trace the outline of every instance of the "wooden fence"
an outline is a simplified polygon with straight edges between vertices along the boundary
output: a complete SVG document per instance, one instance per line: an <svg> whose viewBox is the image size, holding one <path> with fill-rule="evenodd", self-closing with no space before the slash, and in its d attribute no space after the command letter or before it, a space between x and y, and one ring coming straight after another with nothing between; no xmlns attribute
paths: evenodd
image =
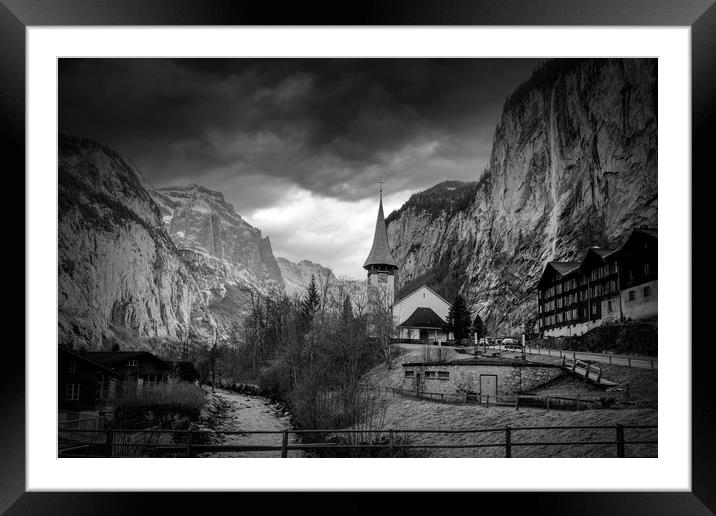
<svg viewBox="0 0 716 516"><path fill-rule="evenodd" d="M619 391L596 395L592 397L579 397L553 396L523 393L509 396L493 396L470 392L452 393L443 393L405 389L395 387L363 385L362 390L375 392L379 395L399 395L432 400L443 403L462 404L480 404L486 407L497 406L514 407L517 411L521 407L540 408L556 410L584 410L597 407L602 403L603 398L622 396L626 399L628 393Z"/></svg>
<svg viewBox="0 0 716 516"><path fill-rule="evenodd" d="M625 366L630 368L634 368L654 370L658 369L658 360L651 357L633 357L626 355L619 355L578 351L571 351L547 348L533 348L529 346L525 348L526 353L558 357L565 357L576 361L580 356L584 359L592 358L605 364Z"/></svg>
<svg viewBox="0 0 716 516"><path fill-rule="evenodd" d="M287 458L290 451L329 450L333 452L352 450L383 451L388 458L398 451L437 449L463 449L504 448L504 457L510 458L514 448L538 446L614 446L614 457L626 457L626 447L634 445L657 445L657 438L647 439L638 436L633 440L626 440L625 431L630 429L655 430L657 425L616 425L506 427L465 430L392 429L384 430L303 430L222 432L181 430L149 430L143 431L120 429L86 430L85 432L92 435L91 442L82 444L85 448L74 447L69 452L60 448L59 457L120 457L135 456L194 457L202 453L217 452L263 452L274 451L283 458ZM495 434L503 436L502 441L465 444L411 444L408 439L401 438L413 434L451 435L460 434ZM553 431L558 430L588 430L589 436L596 430L613 431L613 439L556 441L546 440L515 440L516 435L528 435L532 431ZM225 435L275 434L277 445L216 444L208 443L210 436ZM292 434L304 439L308 434L358 436L358 442L351 443L337 442L291 443L288 437ZM128 453L121 443L132 441L134 448ZM136 438L138 434L146 437L140 440Z"/></svg>

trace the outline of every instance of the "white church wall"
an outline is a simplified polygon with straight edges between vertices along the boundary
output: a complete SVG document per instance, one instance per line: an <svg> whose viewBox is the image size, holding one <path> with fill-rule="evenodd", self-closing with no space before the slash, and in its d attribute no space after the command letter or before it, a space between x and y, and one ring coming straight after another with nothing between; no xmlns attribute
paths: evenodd
<svg viewBox="0 0 716 516"><path fill-rule="evenodd" d="M422 307L430 308L444 320L447 320L450 304L443 299L426 286L422 286L404 298L394 305L393 310L394 319L400 324L406 320L417 308Z"/></svg>

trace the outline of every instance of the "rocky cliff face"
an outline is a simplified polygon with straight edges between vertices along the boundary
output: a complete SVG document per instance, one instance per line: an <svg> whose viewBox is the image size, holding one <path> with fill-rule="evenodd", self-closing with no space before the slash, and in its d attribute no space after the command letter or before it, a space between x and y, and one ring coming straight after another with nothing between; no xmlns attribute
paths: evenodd
<svg viewBox="0 0 716 516"><path fill-rule="evenodd" d="M190 334L206 340L214 331L215 321L202 297L200 289L176 247L165 231L159 210L148 194L135 170L116 153L94 142L61 136L59 142L58 200L59 204L58 247L58 279L59 343L91 349L107 349L116 343L125 345L131 343L134 348L152 348L160 341L184 341Z"/></svg>
<svg viewBox="0 0 716 516"><path fill-rule="evenodd" d="M282 257L277 257L277 263L282 275L286 291L289 296L296 294L303 295L313 276L317 284L328 281L331 284L335 284L337 280L331 269L307 260L302 260L297 263L292 262Z"/></svg>
<svg viewBox="0 0 716 516"><path fill-rule="evenodd" d="M59 156L59 339L62 344L91 349L108 349L118 343L122 349L147 349L158 352L190 342L206 344L226 334L225 330L248 310L250 291L283 290L283 280L268 238L244 221L224 199L222 194L197 185L153 190L130 161L94 142L61 136Z"/></svg>
<svg viewBox="0 0 716 516"><path fill-rule="evenodd" d="M236 213L232 205L225 201L222 193L193 184L187 186L160 188L150 191L151 196L159 207L167 232L177 247L203 292L203 298L222 327L228 326L245 312L249 303L249 290L263 293L284 288L282 276L268 237L263 237L260 230L251 226Z"/></svg>
<svg viewBox="0 0 716 516"><path fill-rule="evenodd" d="M490 163L477 184L446 185L409 200L403 208L388 218L388 235L393 254L400 267L398 286L405 288L425 282L443 286L445 296L460 292L466 297L473 312L493 321L501 331L519 327L526 318L536 315L536 293L534 285L547 261L576 259L588 245L616 245L634 226L657 225L657 61L642 59L609 60L556 60L542 66L508 98L495 133ZM441 210L434 198L441 196L447 208Z"/></svg>

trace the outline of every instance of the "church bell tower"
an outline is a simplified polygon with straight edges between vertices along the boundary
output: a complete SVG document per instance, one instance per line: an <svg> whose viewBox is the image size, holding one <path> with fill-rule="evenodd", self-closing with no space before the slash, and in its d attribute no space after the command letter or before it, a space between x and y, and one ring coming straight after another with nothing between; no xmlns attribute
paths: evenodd
<svg viewBox="0 0 716 516"><path fill-rule="evenodd" d="M368 285L369 291L380 294L382 299L388 306L392 307L394 299L395 279L395 273L398 267L391 254L388 244L386 226L382 201L382 180L381 182L379 207L372 247L368 256L363 266L368 272Z"/></svg>

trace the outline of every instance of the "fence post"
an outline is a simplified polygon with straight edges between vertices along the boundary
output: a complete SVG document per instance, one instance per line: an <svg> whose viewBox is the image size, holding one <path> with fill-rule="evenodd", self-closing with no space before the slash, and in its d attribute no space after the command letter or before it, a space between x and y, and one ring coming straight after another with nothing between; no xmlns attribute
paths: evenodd
<svg viewBox="0 0 716 516"><path fill-rule="evenodd" d="M108 428L106 431L106 449L105 453L106 457L112 457L113 455L113 430Z"/></svg>
<svg viewBox="0 0 716 516"><path fill-rule="evenodd" d="M391 458L394 454L394 434L393 429L390 429L389 432L389 438L390 452Z"/></svg>
<svg viewBox="0 0 716 516"><path fill-rule="evenodd" d="M485 396L487 397L486 404L486 408L490 408L489 407L490 396L489 395Z"/></svg>
<svg viewBox="0 0 716 516"><path fill-rule="evenodd" d="M508 425L505 428L505 453L506 458L511 458L511 430Z"/></svg>
<svg viewBox="0 0 716 516"><path fill-rule="evenodd" d="M192 457L192 451L193 431L188 429L187 433L186 448L186 457Z"/></svg>
<svg viewBox="0 0 716 516"><path fill-rule="evenodd" d="M652 360L650 360L650 369L653 370L654 370L654 361Z"/></svg>
<svg viewBox="0 0 716 516"><path fill-rule="evenodd" d="M589 380L590 364L587 364L586 372L585 375L585 379Z"/></svg>
<svg viewBox="0 0 716 516"><path fill-rule="evenodd" d="M546 410L549 411L549 402L550 398L551 397L547 396L546 401Z"/></svg>
<svg viewBox="0 0 716 516"><path fill-rule="evenodd" d="M624 429L622 424L617 424L616 427L617 449L617 457L621 458L625 457L624 440Z"/></svg>
<svg viewBox="0 0 716 516"><path fill-rule="evenodd" d="M612 355L607 356L609 357L609 364L612 365Z"/></svg>
<svg viewBox="0 0 716 516"><path fill-rule="evenodd" d="M287 429L283 431L283 432L281 455L282 458L287 458L288 435L288 430Z"/></svg>
<svg viewBox="0 0 716 516"><path fill-rule="evenodd" d="M518 401L519 403L519 396L515 396L515 409L518 410L519 410Z"/></svg>
<svg viewBox="0 0 716 516"><path fill-rule="evenodd" d="M628 367L631 368L632 366L631 362L631 358L629 356L628 359Z"/></svg>

